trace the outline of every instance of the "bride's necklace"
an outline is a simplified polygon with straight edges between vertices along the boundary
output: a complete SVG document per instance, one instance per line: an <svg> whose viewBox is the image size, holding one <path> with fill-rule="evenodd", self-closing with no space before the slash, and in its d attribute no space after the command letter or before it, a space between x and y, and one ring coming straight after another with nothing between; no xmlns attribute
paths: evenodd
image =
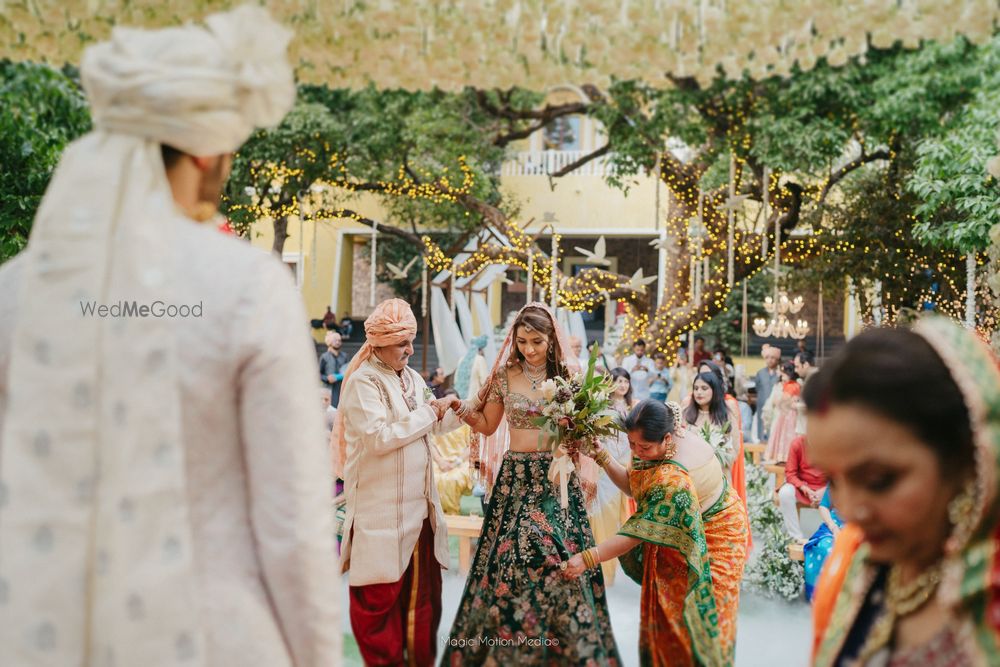
<svg viewBox="0 0 1000 667"><path fill-rule="evenodd" d="M547 369L545 364L537 366L530 364L526 359L522 361L524 374L531 384L532 391L536 391L539 384L545 380L547 375Z"/></svg>

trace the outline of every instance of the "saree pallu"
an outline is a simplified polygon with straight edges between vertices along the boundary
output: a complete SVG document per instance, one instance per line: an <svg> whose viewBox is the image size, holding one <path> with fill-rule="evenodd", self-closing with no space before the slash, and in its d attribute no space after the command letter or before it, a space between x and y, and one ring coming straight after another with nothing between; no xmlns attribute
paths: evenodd
<svg viewBox="0 0 1000 667"><path fill-rule="evenodd" d="M641 544L619 558L624 571L641 585L640 662L646 667L698 665L713 667L732 664L732 647L723 645L707 540L693 483L684 467L671 461L644 461L633 458L633 467L629 474L631 488L637 503L637 511L623 526L619 534L643 540ZM737 507L736 516L742 516L741 510Z"/></svg>
<svg viewBox="0 0 1000 667"><path fill-rule="evenodd" d="M703 515L702 519L710 562L712 581L719 621L719 640L722 646L723 654L732 660L734 656L740 588L747 556L747 537L749 526L745 507L736 492L728 484L722 495Z"/></svg>
<svg viewBox="0 0 1000 667"><path fill-rule="evenodd" d="M483 523L483 529L450 636L446 643L441 665L621 665L612 631L601 569L588 572L574 581L563 578L559 565L571 555L595 545L577 476L572 475L569 486L569 506L561 509L559 490L546 478L553 455L546 452L506 452Z"/></svg>

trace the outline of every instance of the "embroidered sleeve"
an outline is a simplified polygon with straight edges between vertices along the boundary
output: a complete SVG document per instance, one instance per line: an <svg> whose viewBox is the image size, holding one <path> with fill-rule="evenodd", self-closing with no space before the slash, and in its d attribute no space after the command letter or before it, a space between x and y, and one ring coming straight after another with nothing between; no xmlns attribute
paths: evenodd
<svg viewBox="0 0 1000 667"><path fill-rule="evenodd" d="M507 376L506 370L501 370L496 375L490 387L486 397L486 403L504 403L504 396L508 393Z"/></svg>

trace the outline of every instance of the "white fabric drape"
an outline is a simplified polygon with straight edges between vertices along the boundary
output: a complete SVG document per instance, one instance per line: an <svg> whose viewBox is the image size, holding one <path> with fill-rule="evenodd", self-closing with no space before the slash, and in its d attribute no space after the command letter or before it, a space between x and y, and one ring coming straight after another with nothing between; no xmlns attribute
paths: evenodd
<svg viewBox="0 0 1000 667"><path fill-rule="evenodd" d="M449 375L454 372L466 352L467 347L463 339L443 291L441 287L434 285L431 289L431 321L435 347L438 359L438 364L444 371L445 375Z"/></svg>
<svg viewBox="0 0 1000 667"><path fill-rule="evenodd" d="M461 329L461 334L464 342L467 346L474 336L472 315L468 301L465 293L456 289L454 295L457 319Z"/></svg>
<svg viewBox="0 0 1000 667"><path fill-rule="evenodd" d="M474 292L472 295L472 306L475 312L477 321L479 326L479 333L487 335L488 339L487 345L484 349L484 357L491 368L497 356L497 348L491 312L487 301L482 293Z"/></svg>

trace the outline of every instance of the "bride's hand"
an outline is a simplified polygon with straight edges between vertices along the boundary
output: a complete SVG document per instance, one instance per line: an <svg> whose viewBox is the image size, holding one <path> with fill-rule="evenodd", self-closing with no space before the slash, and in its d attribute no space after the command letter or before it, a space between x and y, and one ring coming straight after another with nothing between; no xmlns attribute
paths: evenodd
<svg viewBox="0 0 1000 667"><path fill-rule="evenodd" d="M585 572L586 568L581 554L575 554L566 562L566 566L563 572L563 576L568 579L575 579Z"/></svg>

